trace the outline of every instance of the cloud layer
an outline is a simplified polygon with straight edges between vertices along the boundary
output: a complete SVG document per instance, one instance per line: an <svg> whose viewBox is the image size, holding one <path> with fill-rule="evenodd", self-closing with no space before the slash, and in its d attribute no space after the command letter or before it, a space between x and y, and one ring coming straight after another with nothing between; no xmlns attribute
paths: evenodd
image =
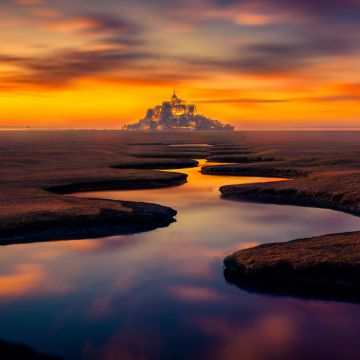
<svg viewBox="0 0 360 360"><path fill-rule="evenodd" d="M252 104L261 108L302 101L325 103L357 102L360 94L354 90L360 82L360 76L357 72L360 54L360 0L179 0L175 2L164 0L125 0L120 2L115 0L94 1L16 0L3 0L1 7L0 38L5 45L0 51L0 91L20 93L56 91L60 89L77 89L80 83L101 81L109 86L129 84L144 86L172 87L176 85L184 87L205 105L210 106L229 106ZM228 89L229 97L222 96Z"/></svg>

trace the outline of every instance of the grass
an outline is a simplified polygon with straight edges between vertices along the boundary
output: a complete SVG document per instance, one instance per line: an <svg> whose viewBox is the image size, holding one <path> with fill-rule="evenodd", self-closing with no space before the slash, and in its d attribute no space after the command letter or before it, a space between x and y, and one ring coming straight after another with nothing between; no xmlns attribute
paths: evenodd
<svg viewBox="0 0 360 360"><path fill-rule="evenodd" d="M278 294L304 296L338 300L360 301L360 232L334 234L280 243L266 244L236 252L224 259L225 276L228 281L250 290L257 291L264 291Z"/></svg>

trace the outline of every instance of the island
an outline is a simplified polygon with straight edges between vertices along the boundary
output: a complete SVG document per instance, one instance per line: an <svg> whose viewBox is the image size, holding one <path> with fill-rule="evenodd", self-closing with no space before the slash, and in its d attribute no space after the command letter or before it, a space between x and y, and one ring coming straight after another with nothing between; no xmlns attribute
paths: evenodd
<svg viewBox="0 0 360 360"><path fill-rule="evenodd" d="M228 124L224 124L217 120L211 119L197 112L197 106L194 104L187 104L187 102L177 97L175 89L170 101L164 101L162 105L158 105L153 108L148 109L144 118L135 123L124 126L123 130L157 131L155 130L215 130L234 131L234 126Z"/></svg>

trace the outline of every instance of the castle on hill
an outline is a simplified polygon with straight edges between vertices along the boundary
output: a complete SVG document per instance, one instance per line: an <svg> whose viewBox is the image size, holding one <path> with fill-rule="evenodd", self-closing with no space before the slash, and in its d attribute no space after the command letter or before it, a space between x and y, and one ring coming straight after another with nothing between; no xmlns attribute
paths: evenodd
<svg viewBox="0 0 360 360"><path fill-rule="evenodd" d="M148 109L144 118L133 124L125 125L124 130L140 130L144 131L149 130L222 130L233 131L234 127L228 124L223 124L217 120L213 120L197 113L197 108L195 104L188 104L182 99L178 98L174 90L171 100L163 102L162 105L158 105L153 108Z"/></svg>

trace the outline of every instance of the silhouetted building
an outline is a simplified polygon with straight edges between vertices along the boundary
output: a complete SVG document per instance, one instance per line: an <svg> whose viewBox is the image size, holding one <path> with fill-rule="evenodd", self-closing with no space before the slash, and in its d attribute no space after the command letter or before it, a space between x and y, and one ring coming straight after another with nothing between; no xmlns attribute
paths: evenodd
<svg viewBox="0 0 360 360"><path fill-rule="evenodd" d="M219 121L210 119L202 115L197 113L197 107L193 104L188 104L183 100L177 97L175 90L170 101L163 102L162 105L158 105L153 108L147 110L145 118L144 118L133 124L125 125L125 130L171 130L175 129L194 130L224 130L233 131L234 127L228 124L224 125Z"/></svg>

